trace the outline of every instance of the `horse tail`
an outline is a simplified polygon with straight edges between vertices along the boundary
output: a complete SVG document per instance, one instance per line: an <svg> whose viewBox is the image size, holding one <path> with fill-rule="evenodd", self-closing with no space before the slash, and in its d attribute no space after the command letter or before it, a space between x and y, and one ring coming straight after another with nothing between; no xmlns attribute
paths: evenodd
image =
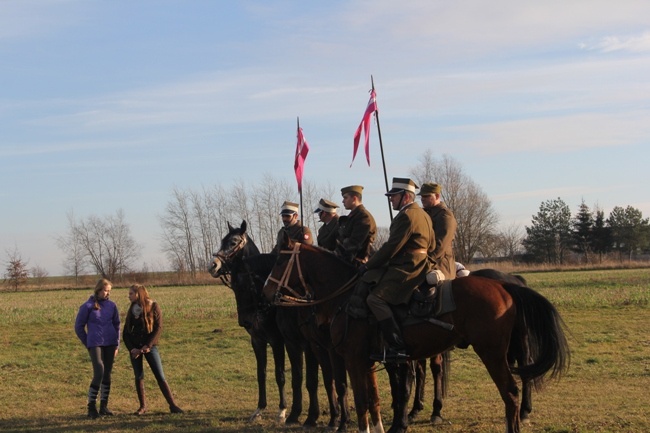
<svg viewBox="0 0 650 433"><path fill-rule="evenodd" d="M537 292L527 287L508 284L504 284L504 287L514 299L517 310L517 322L511 337L511 345L508 355L517 359L517 366L512 368L513 373L517 374L524 380L531 380L537 388L542 385L546 373L551 372L550 379L558 378L568 369L570 362L570 351L564 331L566 326L558 312L551 302Z"/></svg>

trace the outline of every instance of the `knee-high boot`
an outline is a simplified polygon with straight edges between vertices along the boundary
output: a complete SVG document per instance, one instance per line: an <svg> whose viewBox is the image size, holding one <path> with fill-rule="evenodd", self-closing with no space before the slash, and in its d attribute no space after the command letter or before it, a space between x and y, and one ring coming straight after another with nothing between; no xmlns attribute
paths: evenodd
<svg viewBox="0 0 650 433"><path fill-rule="evenodd" d="M162 393L169 405L170 411L172 413L185 413L182 409L175 404L170 387L166 381L161 381L163 382L158 382L158 384Z"/></svg>
<svg viewBox="0 0 650 433"><path fill-rule="evenodd" d="M405 344L403 340L399 326L394 317L391 317L377 322L385 340L388 345L388 349L384 353L371 355L371 359L384 362L405 362L408 358L405 348Z"/></svg>
<svg viewBox="0 0 650 433"><path fill-rule="evenodd" d="M138 409L134 414L137 415L143 415L146 411L145 391L144 380L142 379L135 379L135 386L139 403L140 405Z"/></svg>

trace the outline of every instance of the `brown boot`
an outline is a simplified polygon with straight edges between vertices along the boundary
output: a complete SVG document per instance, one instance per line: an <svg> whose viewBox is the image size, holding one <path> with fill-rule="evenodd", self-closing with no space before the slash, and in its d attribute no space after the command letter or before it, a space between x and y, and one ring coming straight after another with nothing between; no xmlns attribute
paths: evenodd
<svg viewBox="0 0 650 433"><path fill-rule="evenodd" d="M172 413L185 413L182 409L176 405L173 398L172 393L167 382L163 381L158 383L162 393L169 405L170 411Z"/></svg>
<svg viewBox="0 0 650 433"><path fill-rule="evenodd" d="M140 379L135 379L135 385L137 394L140 405L139 409L133 414L140 416L144 414L146 411L145 393L144 380Z"/></svg>

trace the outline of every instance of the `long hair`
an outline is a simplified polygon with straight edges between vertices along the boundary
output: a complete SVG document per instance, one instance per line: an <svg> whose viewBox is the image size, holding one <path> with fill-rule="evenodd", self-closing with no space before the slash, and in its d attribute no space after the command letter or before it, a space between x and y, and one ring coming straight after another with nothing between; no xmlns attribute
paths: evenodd
<svg viewBox="0 0 650 433"><path fill-rule="evenodd" d="M131 320L134 319L133 309L135 305L139 305L142 312L142 317L148 334L153 331L154 319L152 309L153 302L145 286L140 284L134 284L129 289L134 291L136 295L136 300L130 307L126 319L127 323L124 325L131 326Z"/></svg>
<svg viewBox="0 0 650 433"><path fill-rule="evenodd" d="M94 302L93 310L98 310L101 308L99 302L100 300L98 296L98 293L103 290L107 287L112 287L112 283L107 279L103 278L99 279L95 287L93 296Z"/></svg>

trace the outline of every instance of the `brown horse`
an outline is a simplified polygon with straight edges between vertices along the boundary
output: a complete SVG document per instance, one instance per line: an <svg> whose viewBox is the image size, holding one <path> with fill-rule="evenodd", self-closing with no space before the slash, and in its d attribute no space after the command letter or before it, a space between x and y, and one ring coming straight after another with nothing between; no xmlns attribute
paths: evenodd
<svg viewBox="0 0 650 433"><path fill-rule="evenodd" d="M456 306L455 310L437 317L445 326L424 322L403 327L403 335L411 359L426 359L460 344L470 344L484 364L498 389L505 406L507 433L520 433L519 392L513 373L540 386L548 372L553 379L567 369L570 355L560 315L547 299L531 289L494 280L471 276L453 280L451 289ZM383 432L376 379L369 355L377 338L377 329L366 320L352 318L344 313L344 307L356 279L356 270L325 250L287 240L264 287L265 296L279 305L312 305L317 322L322 326L329 325L333 344L344 359L353 390L360 432L370 432L369 413L374 432ZM389 432L405 432L408 424L407 405L412 379L403 368L395 398L393 423ZM515 349L528 345L531 361L511 367L508 361L509 346Z"/></svg>

